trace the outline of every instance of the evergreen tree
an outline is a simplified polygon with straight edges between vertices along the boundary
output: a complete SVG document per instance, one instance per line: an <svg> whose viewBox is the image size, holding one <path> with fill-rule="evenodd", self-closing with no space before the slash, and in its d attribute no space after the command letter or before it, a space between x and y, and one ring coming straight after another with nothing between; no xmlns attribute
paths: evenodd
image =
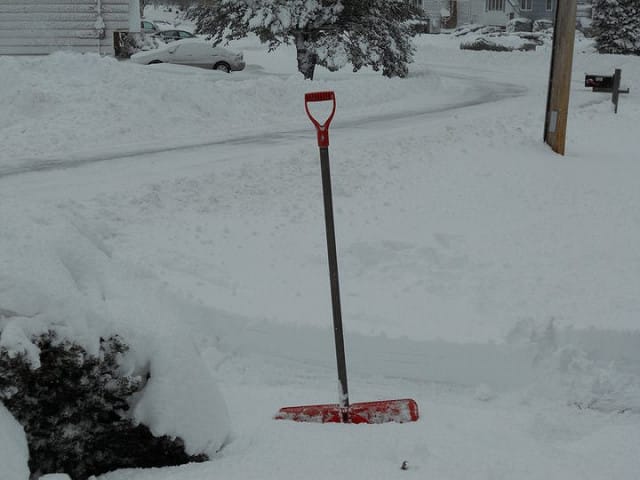
<svg viewBox="0 0 640 480"><path fill-rule="evenodd" d="M322 65L332 71L342 68L347 62L351 62L355 72L368 65L377 71L382 69L383 75L405 77L408 72L407 64L412 61L411 31L405 21L419 17L418 9L403 0L207 0L202 4L189 9L188 17L196 21L197 32L210 35L215 43L243 38L253 32L273 50L284 44L295 44L297 54L298 70L308 79L312 79L316 65Z"/></svg>
<svg viewBox="0 0 640 480"><path fill-rule="evenodd" d="M593 7L593 21L592 25L596 42L596 47L600 53L625 54L631 54L640 55L640 0L594 0Z"/></svg>

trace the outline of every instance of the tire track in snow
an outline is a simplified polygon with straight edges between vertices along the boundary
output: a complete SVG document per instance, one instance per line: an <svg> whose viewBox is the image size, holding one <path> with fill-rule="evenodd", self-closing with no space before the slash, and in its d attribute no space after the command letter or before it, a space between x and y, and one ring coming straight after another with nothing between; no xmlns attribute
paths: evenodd
<svg viewBox="0 0 640 480"><path fill-rule="evenodd" d="M49 158L31 158L19 159L19 165L0 168L0 179L25 174L75 168L96 163L162 153L193 150L218 146L269 144L276 144L298 138L307 138L311 129L307 127L277 132L262 132L258 134L211 140L196 141L166 145L141 144L89 154L85 152L73 152L65 157L53 156ZM477 91L474 97L453 103L430 107L426 109L406 110L394 113L387 113L368 117L334 122L332 130L360 129L364 127L403 120L412 121L420 117L427 117L449 111L457 110L495 102L524 95L528 88L522 86L508 83L479 80L468 75L447 73L440 76L467 82Z"/></svg>

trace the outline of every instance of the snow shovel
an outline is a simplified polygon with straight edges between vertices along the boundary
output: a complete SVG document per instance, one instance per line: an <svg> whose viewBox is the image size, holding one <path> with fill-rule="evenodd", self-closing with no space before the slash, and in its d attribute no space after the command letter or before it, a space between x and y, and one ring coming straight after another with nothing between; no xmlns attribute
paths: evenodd
<svg viewBox="0 0 640 480"><path fill-rule="evenodd" d="M336 105L335 93L331 91L305 93L305 111L316 129L320 156L327 244L336 355L339 384L339 403L288 407L281 408L274 418L306 422L329 423L366 423L373 424L389 422L401 423L415 421L419 418L418 406L413 399L384 400L349 404L347 374L340 301L337 259L328 148L329 144L329 125L335 113ZM322 125L309 111L309 103L333 101L331 113Z"/></svg>

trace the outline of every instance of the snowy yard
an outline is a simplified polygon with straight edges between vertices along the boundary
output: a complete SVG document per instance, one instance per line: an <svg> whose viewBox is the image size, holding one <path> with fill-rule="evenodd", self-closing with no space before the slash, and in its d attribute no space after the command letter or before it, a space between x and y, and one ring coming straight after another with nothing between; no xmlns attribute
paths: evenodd
<svg viewBox="0 0 640 480"><path fill-rule="evenodd" d="M244 53L247 69L232 74L166 65L142 66L97 56L62 53L36 58L0 57L0 327L16 316L30 319L30 328L59 324L89 344L104 331L121 331L144 358L155 358L160 378L154 394L135 413L159 432L184 437L188 447L202 451L222 443L227 408L231 434L211 462L159 469L114 471L98 480L305 479L636 479L640 470L640 199L639 179L640 58L594 54L587 40L576 41L566 156L557 156L542 143L550 50L546 45L532 52L472 52L458 49L461 39L446 35L418 36L416 57L407 79L387 79L374 72L322 71L312 83L297 75L292 48L269 53L252 38L231 45ZM330 149L347 359L352 402L411 397L419 403L422 419L412 425L318 425L273 421L272 416L282 406L337 401L337 388L318 155L314 129L304 113L304 92L334 89L338 105L331 131ZM3 480L26 480L26 449L20 430L0 406L0 464L8 466ZM610 74L621 67L623 86L631 87L615 116L609 95L583 88L584 73Z"/></svg>

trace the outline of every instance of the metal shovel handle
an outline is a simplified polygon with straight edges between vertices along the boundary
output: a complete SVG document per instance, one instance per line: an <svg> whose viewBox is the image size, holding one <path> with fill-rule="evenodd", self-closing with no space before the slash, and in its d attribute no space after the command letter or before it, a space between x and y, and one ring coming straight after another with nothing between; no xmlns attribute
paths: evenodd
<svg viewBox="0 0 640 480"><path fill-rule="evenodd" d="M305 109L308 116L316 128L317 133L318 145L320 147L329 147L329 126L335 113L336 105L335 93L332 91L321 91L317 92L305 93ZM324 123L320 123L312 114L309 109L309 103L316 102L322 102L325 101L333 101L332 111Z"/></svg>
<svg viewBox="0 0 640 480"><path fill-rule="evenodd" d="M337 257L331 187L331 180L328 149L329 143L329 126L336 110L336 99L333 90L305 93L305 111L316 128L318 144L320 152L320 159L322 179L327 245L334 329L334 333L339 383L339 409L341 421L349 424L349 404L347 374L340 300ZM309 109L309 103L333 101L332 110L324 123L320 123L312 114Z"/></svg>

